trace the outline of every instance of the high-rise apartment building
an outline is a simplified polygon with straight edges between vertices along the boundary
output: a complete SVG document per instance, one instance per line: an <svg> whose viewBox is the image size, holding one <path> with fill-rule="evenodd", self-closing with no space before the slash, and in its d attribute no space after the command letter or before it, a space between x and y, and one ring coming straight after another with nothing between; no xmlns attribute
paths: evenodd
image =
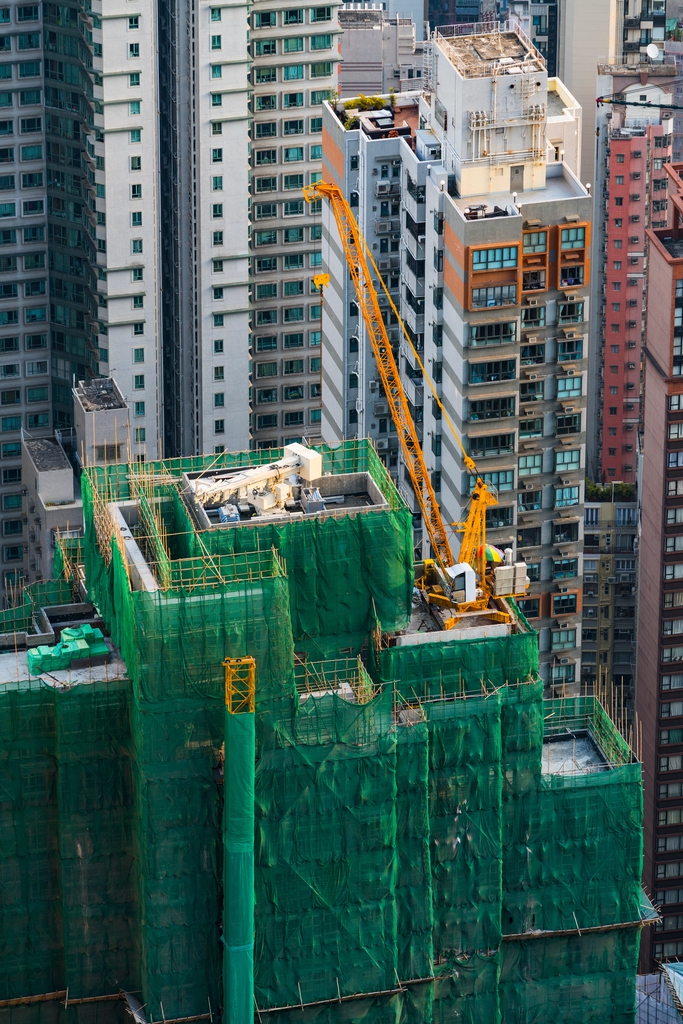
<svg viewBox="0 0 683 1024"><path fill-rule="evenodd" d="M543 2L534 2L534 0L509 0L507 7L508 15L512 20L516 20L522 30L526 33L545 59L549 75L553 76L557 75L558 19L558 0L543 0Z"/></svg>
<svg viewBox="0 0 683 1024"><path fill-rule="evenodd" d="M115 376L131 406L134 453L151 457L160 448L165 456L242 447L248 440L248 77L248 23L244 7L237 3L195 6L179 0L132 0L116 10L106 10L102 23L105 197L109 362L102 367Z"/></svg>
<svg viewBox="0 0 683 1024"><path fill-rule="evenodd" d="M28 565L28 530L21 458L21 435L41 436L72 427L72 378L87 379L98 373L98 217L96 205L103 177L96 163L95 150L102 137L102 113L95 96L96 60L92 38L97 17L89 6L77 4L10 4L0 9L0 106L0 348L0 478L1 580L4 591L21 581Z"/></svg>
<svg viewBox="0 0 683 1024"><path fill-rule="evenodd" d="M163 365L165 434L176 453L234 450L248 433L248 269L248 168L244 153L248 152L248 54L245 50L249 35L247 13L240 0L216 7L168 0L159 7L158 21L160 106L164 118L160 141L161 264L166 277L163 281ZM183 231L178 229L189 197L192 214ZM176 415L187 419L181 432L174 425ZM182 403L189 405L189 412L183 413ZM188 20L194 31L187 32Z"/></svg>
<svg viewBox="0 0 683 1024"><path fill-rule="evenodd" d="M275 447L294 439L320 437L321 411L321 297L312 279L321 269L321 219L319 203L306 204L302 192L304 186L321 178L323 103L337 91L339 52L337 5L307 4L290 9L270 0L263 0L252 12L253 110L251 145L251 296L252 318L252 444L258 448Z"/></svg>
<svg viewBox="0 0 683 1024"><path fill-rule="evenodd" d="M683 868L681 828L683 814L683 618L683 376L683 165L667 164L666 169L670 189L671 219L667 228L648 229L647 309L642 420L643 448L638 607L638 648L636 705L642 724L644 744L645 844L645 882L662 906L661 934L652 936L653 946L644 950L658 960L683 956Z"/></svg>
<svg viewBox="0 0 683 1024"><path fill-rule="evenodd" d="M582 683L587 693L614 683L620 706L633 709L636 626L635 618L636 606L638 504L635 500L635 486L598 488L588 484L584 512L582 641L581 664Z"/></svg>
<svg viewBox="0 0 683 1024"><path fill-rule="evenodd" d="M1 9L0 77L5 81L0 122L1 199L0 314L2 445L0 500L3 587L41 571L31 549L21 475L21 430L38 439L73 427L73 382L113 373L131 410L130 437L94 446L95 458L110 462L131 452L137 458L245 447L249 434L248 121L248 23L244 6L234 3L201 6L135 0L104 10L98 0L91 5L14 5Z"/></svg>
<svg viewBox="0 0 683 1024"><path fill-rule="evenodd" d="M635 483L637 474L638 425L640 413L641 353L645 313L644 300L647 259L646 232L649 227L657 229L667 226L667 179L665 165L671 161L673 117L664 104L671 102L675 64L648 64L636 69L623 64L600 66L600 94L618 101L601 108L598 115L597 158L595 178L596 212L594 260L602 272L594 277L593 325L595 373L591 374L593 421L588 472L597 480ZM651 109L638 104L653 104Z"/></svg>
<svg viewBox="0 0 683 1024"><path fill-rule="evenodd" d="M164 336L162 326L160 219L158 179L159 171L158 90L157 38L153 4L134 0L99 20L98 35L103 70L98 91L103 99L104 131L96 146L95 158L105 178L98 199L100 249L99 258L101 302L107 305L101 316L107 336L100 339L101 370L115 375L131 404L131 438L120 437L121 451L109 453L112 462L130 445L132 456L154 458L167 451L163 402Z"/></svg>
<svg viewBox="0 0 683 1024"><path fill-rule="evenodd" d="M401 313L412 341L469 453L499 497L489 516L490 538L499 547L511 546L528 562L532 587L522 606L539 631L542 672L548 685L578 687L580 672L581 554L585 457L591 198L572 170L580 159L580 114L575 100L558 80L549 81L543 58L521 31L488 31L448 38L436 33L431 43L433 61L425 92L411 114L400 97L393 113L358 115L358 127L346 127L328 104L323 172L344 187L388 286L401 296ZM325 260L332 277L323 344L324 438L355 433L377 437L393 471L397 451L363 325L358 318L349 277L329 214L323 211ZM459 451L428 392L411 347L401 340L385 301L391 340L400 352L403 381L446 522L460 520L472 486ZM398 485L415 513L419 510L402 467Z"/></svg>

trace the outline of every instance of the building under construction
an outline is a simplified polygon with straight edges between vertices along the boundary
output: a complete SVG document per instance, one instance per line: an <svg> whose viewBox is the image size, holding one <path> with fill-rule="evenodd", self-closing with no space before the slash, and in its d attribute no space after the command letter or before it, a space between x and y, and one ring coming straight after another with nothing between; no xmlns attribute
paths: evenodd
<svg viewBox="0 0 683 1024"><path fill-rule="evenodd" d="M444 631L414 588L411 516L369 441L90 468L81 477L86 535L59 544L54 581L30 585L21 605L0 618L0 1020L11 1022L153 1021L368 1022L623 1024L635 1020L636 966L641 927L654 913L641 892L642 804L640 763L596 697L543 700L535 633L510 600L492 615L472 614Z"/></svg>

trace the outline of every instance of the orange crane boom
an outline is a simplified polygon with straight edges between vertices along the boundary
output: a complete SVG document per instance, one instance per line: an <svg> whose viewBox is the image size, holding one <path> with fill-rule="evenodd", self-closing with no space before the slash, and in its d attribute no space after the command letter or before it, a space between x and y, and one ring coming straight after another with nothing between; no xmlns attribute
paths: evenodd
<svg viewBox="0 0 683 1024"><path fill-rule="evenodd" d="M350 207L338 186L322 182L305 187L306 199L310 202L322 197L328 199L337 225L348 267L354 284L357 300L369 335L379 374L397 433L402 452L422 514L435 558L443 569L454 564L454 560L444 524L400 378L399 372L381 313L366 254L365 242Z"/></svg>

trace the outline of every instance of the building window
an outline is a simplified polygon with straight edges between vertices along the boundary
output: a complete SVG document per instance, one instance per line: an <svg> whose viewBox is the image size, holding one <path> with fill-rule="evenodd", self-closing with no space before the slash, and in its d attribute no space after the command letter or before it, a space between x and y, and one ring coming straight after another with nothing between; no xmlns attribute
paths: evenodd
<svg viewBox="0 0 683 1024"><path fill-rule="evenodd" d="M492 383L500 381L512 380L516 378L516 360L511 359L507 360L499 360L469 364L469 383L473 384Z"/></svg>
<svg viewBox="0 0 683 1024"><path fill-rule="evenodd" d="M469 438L470 453L473 458L491 457L514 452L514 434L502 434L497 435L474 437Z"/></svg>
<svg viewBox="0 0 683 1024"><path fill-rule="evenodd" d="M576 629L566 629L562 630L552 630L552 650L559 650L572 649L576 647Z"/></svg>
<svg viewBox="0 0 683 1024"><path fill-rule="evenodd" d="M582 377L579 375L564 378L562 377L557 377L557 396L559 401L569 398L577 397L582 394Z"/></svg>
<svg viewBox="0 0 683 1024"><path fill-rule="evenodd" d="M577 610L577 594L560 594L552 596L552 613L555 617L570 614L575 614Z"/></svg>
<svg viewBox="0 0 683 1024"><path fill-rule="evenodd" d="M520 477L534 475L542 473L542 454L537 454L533 455L519 456L518 471Z"/></svg>
<svg viewBox="0 0 683 1024"><path fill-rule="evenodd" d="M572 228L563 228L561 231L561 250L582 249L585 247L585 227L574 227Z"/></svg>
<svg viewBox="0 0 683 1024"><path fill-rule="evenodd" d="M481 288L472 288L472 307L476 309L481 308L494 307L508 305L516 305L517 301L517 286L513 284L500 286Z"/></svg>
<svg viewBox="0 0 683 1024"><path fill-rule="evenodd" d="M304 75L304 70L303 65L286 65L283 69L283 81L290 81L303 79Z"/></svg>
<svg viewBox="0 0 683 1024"><path fill-rule="evenodd" d="M555 487L555 508L567 507L579 504L579 486L568 486L566 487Z"/></svg>
<svg viewBox="0 0 683 1024"><path fill-rule="evenodd" d="M518 251L516 247L507 247L477 250L473 250L473 258L472 267L473 271L483 271L513 267L517 267Z"/></svg>
<svg viewBox="0 0 683 1024"><path fill-rule="evenodd" d="M560 450L555 453L555 471L559 473L574 471L580 469L580 450Z"/></svg>

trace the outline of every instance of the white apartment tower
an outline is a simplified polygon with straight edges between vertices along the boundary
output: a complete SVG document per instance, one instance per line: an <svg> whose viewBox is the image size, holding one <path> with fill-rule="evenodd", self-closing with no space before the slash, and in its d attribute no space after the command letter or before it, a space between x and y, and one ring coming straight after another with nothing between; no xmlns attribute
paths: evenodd
<svg viewBox="0 0 683 1024"><path fill-rule="evenodd" d="M252 401L252 445L261 448L276 447L293 440L321 437L320 365L322 304L312 277L321 270L321 203L306 204L302 191L304 185L320 180L323 142L322 104L335 95L338 81L339 43L337 4L305 4L287 9L272 0L260 0L251 9L253 67L252 71L251 198Z"/></svg>
<svg viewBox="0 0 683 1024"><path fill-rule="evenodd" d="M102 17L104 117L103 157L106 180L106 293L108 321L108 360L101 369L114 374L130 406L133 453L148 458L244 447L248 442L248 33L247 9L241 2L189 4L179 0L119 0Z"/></svg>
<svg viewBox="0 0 683 1024"><path fill-rule="evenodd" d="M400 309L413 346L402 339L385 302L385 317L445 522L461 520L472 485L457 444L441 418L412 349L417 352L465 446L499 500L488 516L490 542L526 560L532 585L522 606L538 633L542 669L548 689L577 688L580 681L582 544L585 455L591 198L574 173L580 159L580 108L558 79L548 79L543 58L522 32L483 26L480 32L449 38L434 33L425 91L420 97L398 96L393 109L343 121L329 104L325 113L324 174L344 187L388 286L401 294ZM324 213L323 261L331 276L323 342L323 437L371 434L410 506L419 512L409 480L397 457L398 449L330 212ZM425 540L417 534L418 553L429 554Z"/></svg>

